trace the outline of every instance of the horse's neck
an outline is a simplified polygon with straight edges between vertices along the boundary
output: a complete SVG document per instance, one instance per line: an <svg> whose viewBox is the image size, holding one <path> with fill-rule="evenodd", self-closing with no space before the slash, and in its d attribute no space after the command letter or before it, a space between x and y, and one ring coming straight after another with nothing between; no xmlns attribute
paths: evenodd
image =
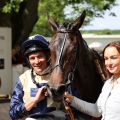
<svg viewBox="0 0 120 120"><path fill-rule="evenodd" d="M78 49L80 49L79 52L78 58L77 62L78 60L77 65L78 63L77 67L76 71L77 70L79 74L77 75L81 78L80 79L84 80L83 79L88 81L88 79L93 79L95 73L93 72L95 72L94 69L94 63L92 55L90 50L86 43L87 42L83 43L83 45Z"/></svg>
<svg viewBox="0 0 120 120"><path fill-rule="evenodd" d="M83 40L83 42L79 48L79 52L78 59L79 63L83 65L92 63L93 60L91 51L87 44L85 40ZM81 65L80 64L80 66L81 66Z"/></svg>

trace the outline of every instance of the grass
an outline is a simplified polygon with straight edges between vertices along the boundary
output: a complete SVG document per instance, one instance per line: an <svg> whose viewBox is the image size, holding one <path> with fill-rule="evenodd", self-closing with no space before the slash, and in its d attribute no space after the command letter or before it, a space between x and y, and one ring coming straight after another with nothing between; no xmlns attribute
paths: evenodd
<svg viewBox="0 0 120 120"><path fill-rule="evenodd" d="M120 30L115 30L106 29L102 30L80 30L82 34L91 34L104 35L102 34L107 35L120 35Z"/></svg>

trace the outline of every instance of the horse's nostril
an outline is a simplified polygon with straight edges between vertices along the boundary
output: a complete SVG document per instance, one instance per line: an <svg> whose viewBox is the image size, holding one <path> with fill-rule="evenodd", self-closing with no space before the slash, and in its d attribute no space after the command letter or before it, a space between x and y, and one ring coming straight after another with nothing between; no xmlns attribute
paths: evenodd
<svg viewBox="0 0 120 120"><path fill-rule="evenodd" d="M50 90L53 96L57 97L58 96L62 96L64 93L66 89L66 86L64 85L62 85L56 88L50 87Z"/></svg>
<svg viewBox="0 0 120 120"><path fill-rule="evenodd" d="M53 93L55 90L54 88L50 87L51 92Z"/></svg>
<svg viewBox="0 0 120 120"><path fill-rule="evenodd" d="M53 97L57 97L58 95L57 89L56 89L52 87L50 87L50 91L51 91Z"/></svg>
<svg viewBox="0 0 120 120"><path fill-rule="evenodd" d="M57 92L61 95L63 95L66 89L66 86L65 85L61 85L60 87L59 85Z"/></svg>

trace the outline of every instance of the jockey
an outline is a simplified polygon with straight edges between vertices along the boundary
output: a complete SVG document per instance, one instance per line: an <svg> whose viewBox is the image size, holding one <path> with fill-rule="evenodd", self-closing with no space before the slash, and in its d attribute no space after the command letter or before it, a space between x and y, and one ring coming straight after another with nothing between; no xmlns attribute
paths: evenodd
<svg viewBox="0 0 120 120"><path fill-rule="evenodd" d="M23 74L20 75L15 86L11 99L10 104L10 109L9 113L12 120L14 120L25 117L25 118L34 114L44 114L57 109L55 108L59 108L60 104L60 103L53 102L53 100L49 97L47 95L46 87L45 87L48 81L50 76L49 72L50 68L50 53L49 46L48 48L49 43L43 36L39 35L34 35L32 36L31 36L26 40L22 43L21 47L21 51L23 55L27 60L30 66L30 69L26 70Z"/></svg>

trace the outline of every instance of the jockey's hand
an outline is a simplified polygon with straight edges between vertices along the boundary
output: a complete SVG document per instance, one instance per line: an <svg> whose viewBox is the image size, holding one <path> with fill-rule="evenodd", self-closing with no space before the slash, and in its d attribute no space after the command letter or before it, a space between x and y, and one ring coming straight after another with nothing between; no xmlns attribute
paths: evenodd
<svg viewBox="0 0 120 120"><path fill-rule="evenodd" d="M47 95L47 90L46 86L41 86L43 87L39 88L35 97L36 101L39 102L44 99Z"/></svg>
<svg viewBox="0 0 120 120"><path fill-rule="evenodd" d="M72 101L74 97L75 96L73 96L67 92L64 93L65 100L69 105Z"/></svg>

